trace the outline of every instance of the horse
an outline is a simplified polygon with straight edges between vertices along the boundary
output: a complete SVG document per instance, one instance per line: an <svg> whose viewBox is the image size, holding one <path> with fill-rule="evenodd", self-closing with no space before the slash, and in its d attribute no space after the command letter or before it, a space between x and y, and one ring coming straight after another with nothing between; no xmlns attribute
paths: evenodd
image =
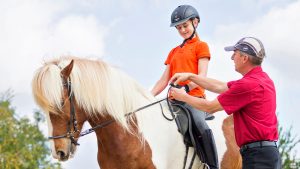
<svg viewBox="0 0 300 169"><path fill-rule="evenodd" d="M186 149L181 136L177 129L176 123L165 119L164 116L170 117L171 113L165 100L158 101L150 92L144 89L133 79L117 68L109 65L103 61L98 59L90 59L68 56L50 60L37 70L32 81L32 89L34 98L38 106L44 111L47 121L49 138L51 145L51 150L53 158L63 161L67 161L75 155L78 139L82 136L94 131L97 137L98 149L97 159L100 169L176 169L183 168L184 162L192 160L193 148L189 149L188 155L186 155ZM194 169L203 168L206 166L196 157L192 167ZM92 128L86 131L82 132L84 122L88 122Z"/></svg>

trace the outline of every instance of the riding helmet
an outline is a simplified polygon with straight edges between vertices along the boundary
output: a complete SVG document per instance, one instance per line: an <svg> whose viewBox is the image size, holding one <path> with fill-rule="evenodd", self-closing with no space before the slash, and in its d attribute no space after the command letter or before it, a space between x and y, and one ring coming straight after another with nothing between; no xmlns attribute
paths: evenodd
<svg viewBox="0 0 300 169"><path fill-rule="evenodd" d="M171 16L171 22L170 27L176 26L185 22L189 20L189 19L198 18L200 22L200 17L196 9L193 7L189 5L180 5L174 10Z"/></svg>

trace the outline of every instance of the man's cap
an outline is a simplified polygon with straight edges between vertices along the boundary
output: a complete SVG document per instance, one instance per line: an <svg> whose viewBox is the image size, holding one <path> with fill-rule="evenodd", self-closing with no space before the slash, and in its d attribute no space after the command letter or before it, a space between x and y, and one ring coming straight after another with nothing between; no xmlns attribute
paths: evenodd
<svg viewBox="0 0 300 169"><path fill-rule="evenodd" d="M245 37L241 39L233 46L228 46L224 48L226 52L227 51L232 51L239 50L245 53L256 57L261 58L263 59L265 56L265 51L264 47L262 43L259 39L252 37Z"/></svg>

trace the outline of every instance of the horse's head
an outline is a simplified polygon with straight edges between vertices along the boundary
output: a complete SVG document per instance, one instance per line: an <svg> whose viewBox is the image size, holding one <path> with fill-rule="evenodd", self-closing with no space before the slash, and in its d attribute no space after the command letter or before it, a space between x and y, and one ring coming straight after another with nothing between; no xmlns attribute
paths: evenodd
<svg viewBox="0 0 300 169"><path fill-rule="evenodd" d="M76 148L78 144L77 141L84 122L87 120L86 116L84 112L79 107L73 94L70 80L70 76L74 63L72 59L71 64L69 64L61 70L56 64L58 71L53 71L49 73L50 69L57 69L48 67L44 72L42 68L38 73L33 81L33 90L35 98L37 102L45 111L47 116L47 120L49 132L49 137L51 144L51 149L53 157L61 161L65 161L74 155ZM58 100L57 103L53 103L49 100Z"/></svg>
<svg viewBox="0 0 300 169"><path fill-rule="evenodd" d="M118 128L123 131L126 130L132 133L137 133L137 127L134 127L137 122L134 116L126 116L126 114L144 105L155 98L149 93L145 92L143 88L139 86L136 82L125 74L99 60L93 60L71 57L67 57L45 63L37 72L32 82L32 87L35 100L39 106L43 109L47 116L49 127L49 138L51 142L53 157L58 159L64 161L75 153L76 145L80 132L76 130L81 130L83 123L88 120L91 126L105 126L106 122L113 120ZM108 131L107 135L112 134ZM86 133L84 131L82 135Z"/></svg>

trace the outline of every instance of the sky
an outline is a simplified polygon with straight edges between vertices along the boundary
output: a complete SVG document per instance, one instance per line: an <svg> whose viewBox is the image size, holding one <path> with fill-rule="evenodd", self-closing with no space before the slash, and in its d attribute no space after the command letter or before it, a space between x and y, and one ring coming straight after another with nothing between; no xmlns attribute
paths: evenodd
<svg viewBox="0 0 300 169"><path fill-rule="evenodd" d="M286 129L292 126L294 134L299 135L300 127L299 121L300 117L298 106L300 102L300 79L298 74L300 70L300 50L299 46L300 42L300 0L233 0L229 1L213 0L208 1L196 0L74 0L0 0L0 78L0 93L10 89L14 91L13 105L19 116L26 116L31 118L34 110L39 110L33 99L31 89L31 82L34 72L46 60L64 55L72 55L82 57L100 58L112 65L118 67L134 78L148 90L152 87L160 77L165 68L164 62L170 50L183 42L176 29L169 27L171 13L178 5L189 4L195 7L200 14L201 22L197 29L200 38L208 43L212 55L209 65L208 76L219 80L226 81L240 79L241 75L234 71L233 63L230 57L232 53L223 51L224 46L234 44L244 36L253 36L258 38L264 43L267 57L264 61L263 68L274 81L277 92L277 110L279 122ZM80 139L81 144L75 158L62 164L66 168L99 168L96 160L97 148L94 134ZM209 122L215 132L217 143L224 144L220 130L221 122L226 115L223 111L216 114L215 122ZM207 92L208 99L214 99L215 94ZM295 153L300 159L300 146L298 145ZM219 157L223 153L224 149L219 150Z"/></svg>

